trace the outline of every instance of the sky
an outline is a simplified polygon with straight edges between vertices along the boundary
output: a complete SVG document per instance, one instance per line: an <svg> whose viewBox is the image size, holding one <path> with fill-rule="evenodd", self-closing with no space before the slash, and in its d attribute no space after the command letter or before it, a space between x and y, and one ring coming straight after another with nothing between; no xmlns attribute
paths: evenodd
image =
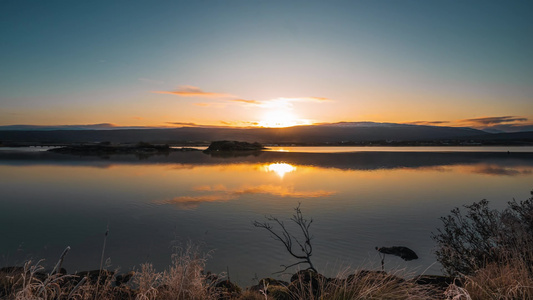
<svg viewBox="0 0 533 300"><path fill-rule="evenodd" d="M0 126L17 124L54 125L106 124L110 126L260 126L271 127L324 123L369 121L500 129L506 131L533 130L533 1L527 1L266 1L253 0L177 1L48 1L1 0L0 5Z"/></svg>

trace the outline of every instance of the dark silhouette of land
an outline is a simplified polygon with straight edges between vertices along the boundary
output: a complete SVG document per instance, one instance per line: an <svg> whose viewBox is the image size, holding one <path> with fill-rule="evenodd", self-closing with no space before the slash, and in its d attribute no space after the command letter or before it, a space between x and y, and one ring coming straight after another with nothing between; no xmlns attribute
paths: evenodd
<svg viewBox="0 0 533 300"><path fill-rule="evenodd" d="M103 142L135 144L142 141L157 144L182 145L208 145L211 141L222 140L228 140L250 142L257 142L267 145L271 144L320 145L386 145L390 146L403 145L470 145L474 144L489 145L533 145L533 132L491 134L483 131L469 128L446 127L384 123L359 122L361 123L343 123L320 125L300 126L285 128L241 128L219 127L210 128L198 127L187 127L168 129L118 129L96 130L3 130L0 126L0 143L5 146L24 145L61 145L81 143L98 143Z"/></svg>

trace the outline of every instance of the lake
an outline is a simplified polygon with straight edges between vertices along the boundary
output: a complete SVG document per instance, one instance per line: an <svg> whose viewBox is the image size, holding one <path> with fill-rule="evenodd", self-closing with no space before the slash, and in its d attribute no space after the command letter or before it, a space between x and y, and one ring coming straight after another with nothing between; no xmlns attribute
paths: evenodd
<svg viewBox="0 0 533 300"><path fill-rule="evenodd" d="M405 269L410 274L440 274L440 267L433 254L434 244L430 236L441 224L439 217L446 215L455 207L485 199L495 208L502 209L511 199L526 200L533 188L533 151L532 147L500 148L477 147L469 148L378 148L350 149L342 147L331 147L326 149L302 148L280 148L253 154L205 154L201 152L176 152L171 154L139 157L131 155L104 157L77 156L19 149L0 150L0 189L2 196L0 203L0 266L20 264L27 259L44 259L47 266L53 266L66 245L72 247L63 266L70 272L99 268L105 231L110 228L104 253L110 267L126 271L139 267L140 263L151 262L159 271L169 265L174 246L186 244L188 240L201 244L206 251L213 250L207 268L215 273L229 270L231 279L243 285L254 284L253 278L267 277L280 270L280 264L290 264L296 261L263 229L252 227L253 220L263 221L265 216L273 215L287 222L296 206L300 205L305 217L314 219L311 229L314 252L312 257L317 269L330 277L340 272L346 267L380 269L380 259L375 246L406 246L418 253L419 259L407 262L388 256L385 260L385 270Z"/></svg>

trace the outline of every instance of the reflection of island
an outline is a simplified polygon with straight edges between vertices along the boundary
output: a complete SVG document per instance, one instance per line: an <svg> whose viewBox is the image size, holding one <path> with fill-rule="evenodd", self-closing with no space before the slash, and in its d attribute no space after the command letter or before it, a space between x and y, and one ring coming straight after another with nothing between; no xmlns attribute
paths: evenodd
<svg viewBox="0 0 533 300"><path fill-rule="evenodd" d="M480 173L510 175L518 175L527 174L533 170L533 153L524 152L522 153L514 152L510 154L506 152L363 152L341 153L307 153L273 152L258 151L256 155L241 157L237 156L221 157L206 155L200 151L180 152L170 152L166 155L154 155L140 161L135 155L116 155L110 156L104 160L94 156L68 155L48 152L0 151L0 165L37 165L42 164L81 165L103 167L118 164L153 164L192 167L206 165L258 164L267 165L278 163L284 163L294 166L306 166L347 170L370 170L408 168L432 168L459 165L476 167L471 169L475 173ZM480 166L491 166L489 168Z"/></svg>
<svg viewBox="0 0 533 300"><path fill-rule="evenodd" d="M85 145L74 145L50 149L47 151L58 153L91 156L96 156L108 158L111 155L122 155L131 154L135 155L140 159L145 159L153 155L167 155L172 152L195 151L200 151L193 148L172 148L168 145L156 145L142 142L135 144L114 144L103 142L104 143Z"/></svg>

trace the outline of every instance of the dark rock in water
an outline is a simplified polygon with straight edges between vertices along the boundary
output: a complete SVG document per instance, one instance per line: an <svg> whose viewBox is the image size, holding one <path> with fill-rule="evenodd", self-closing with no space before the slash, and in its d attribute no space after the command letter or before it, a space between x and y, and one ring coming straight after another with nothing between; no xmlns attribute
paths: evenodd
<svg viewBox="0 0 533 300"><path fill-rule="evenodd" d="M210 145L204 152L209 153L215 151L257 151L265 149L260 143L253 143L234 141L213 141Z"/></svg>
<svg viewBox="0 0 533 300"><path fill-rule="evenodd" d="M376 250L381 253L385 254L389 254L393 255L398 256L404 260L407 261L413 260L418 258L417 254L412 250L406 247L400 246L395 246L391 247L376 247Z"/></svg>

